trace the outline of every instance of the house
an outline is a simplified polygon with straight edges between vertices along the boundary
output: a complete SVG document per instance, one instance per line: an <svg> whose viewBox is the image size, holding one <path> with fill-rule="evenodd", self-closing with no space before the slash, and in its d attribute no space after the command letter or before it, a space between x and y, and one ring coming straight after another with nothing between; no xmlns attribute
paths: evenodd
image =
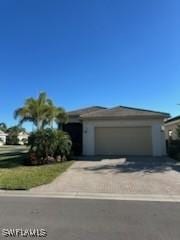
<svg viewBox="0 0 180 240"><path fill-rule="evenodd" d="M6 145L6 138L8 134L7 134L4 132L0 130L0 146L4 145L5 143Z"/></svg>
<svg viewBox="0 0 180 240"><path fill-rule="evenodd" d="M17 137L20 145L23 145L28 143L29 134L25 132L20 132Z"/></svg>
<svg viewBox="0 0 180 240"><path fill-rule="evenodd" d="M120 106L112 108L107 108L96 106L69 112L69 123L63 126L63 130L69 133L73 142L73 149L76 154L91 155L137 155L158 156L162 156L166 154L165 135L163 130L164 120L170 117L168 113L154 111Z"/></svg>
<svg viewBox="0 0 180 240"><path fill-rule="evenodd" d="M170 140L169 139L173 140L177 140L178 136L177 135L177 131L176 131L178 126L180 126L180 116L177 116L166 120L165 123L165 130L166 140Z"/></svg>

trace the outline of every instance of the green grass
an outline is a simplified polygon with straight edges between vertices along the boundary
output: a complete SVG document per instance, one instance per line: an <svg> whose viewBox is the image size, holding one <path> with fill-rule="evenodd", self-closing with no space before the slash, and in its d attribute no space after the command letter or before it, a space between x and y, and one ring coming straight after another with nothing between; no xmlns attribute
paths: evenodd
<svg viewBox="0 0 180 240"><path fill-rule="evenodd" d="M53 164L37 166L24 166L23 163L27 157L27 153L28 149L25 147L7 146L3 146L5 147L0 147L0 189L13 190L26 190L36 186L49 183L55 178L66 170L74 161L65 161L67 162Z"/></svg>

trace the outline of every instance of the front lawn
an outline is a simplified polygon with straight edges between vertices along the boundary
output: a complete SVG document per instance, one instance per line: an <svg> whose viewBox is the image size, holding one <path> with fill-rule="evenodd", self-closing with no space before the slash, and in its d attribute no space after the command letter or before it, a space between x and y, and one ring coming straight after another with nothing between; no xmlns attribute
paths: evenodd
<svg viewBox="0 0 180 240"><path fill-rule="evenodd" d="M37 166L24 166L23 163L26 158L28 149L25 147L8 146L0 147L0 189L18 190L20 189L25 190L37 186L51 182L52 180L62 173L69 167L70 167L73 161L68 161L61 163Z"/></svg>

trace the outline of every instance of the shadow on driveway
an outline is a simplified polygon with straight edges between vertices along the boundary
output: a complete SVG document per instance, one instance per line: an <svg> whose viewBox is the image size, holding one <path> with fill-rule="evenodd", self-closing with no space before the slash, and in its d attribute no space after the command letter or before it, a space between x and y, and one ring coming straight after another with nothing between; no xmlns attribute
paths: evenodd
<svg viewBox="0 0 180 240"><path fill-rule="evenodd" d="M121 158L111 159L105 158L102 160L99 159L98 161L101 161L99 165L98 163L97 166L92 166L84 167L83 169L87 171L92 171L100 173L102 171L108 170L112 170L115 173L132 173L136 172L153 173L160 173L168 171L173 170L177 172L180 172L180 162L174 160L166 157L162 158L144 157L123 157L125 158Z"/></svg>

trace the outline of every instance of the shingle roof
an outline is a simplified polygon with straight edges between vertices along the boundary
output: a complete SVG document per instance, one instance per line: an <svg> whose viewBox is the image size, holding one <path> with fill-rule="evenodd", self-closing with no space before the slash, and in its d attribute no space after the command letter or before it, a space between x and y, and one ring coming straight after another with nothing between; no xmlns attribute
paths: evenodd
<svg viewBox="0 0 180 240"><path fill-rule="evenodd" d="M180 120L180 116L175 116L177 117L170 118L165 121L165 123L168 123L173 122L179 120Z"/></svg>
<svg viewBox="0 0 180 240"><path fill-rule="evenodd" d="M89 113L98 111L104 109L102 110L106 109L105 107L97 106L91 106L93 107L89 107L76 110L68 112L68 115L71 117L75 116L79 116L83 114L87 114Z"/></svg>
<svg viewBox="0 0 180 240"><path fill-rule="evenodd" d="M149 110L142 109L136 108L127 107L123 106L120 106L116 107L108 109L102 109L98 111L86 113L87 114L81 114L80 117L83 118L108 118L129 117L151 117L168 118L170 115L167 113L161 112Z"/></svg>

